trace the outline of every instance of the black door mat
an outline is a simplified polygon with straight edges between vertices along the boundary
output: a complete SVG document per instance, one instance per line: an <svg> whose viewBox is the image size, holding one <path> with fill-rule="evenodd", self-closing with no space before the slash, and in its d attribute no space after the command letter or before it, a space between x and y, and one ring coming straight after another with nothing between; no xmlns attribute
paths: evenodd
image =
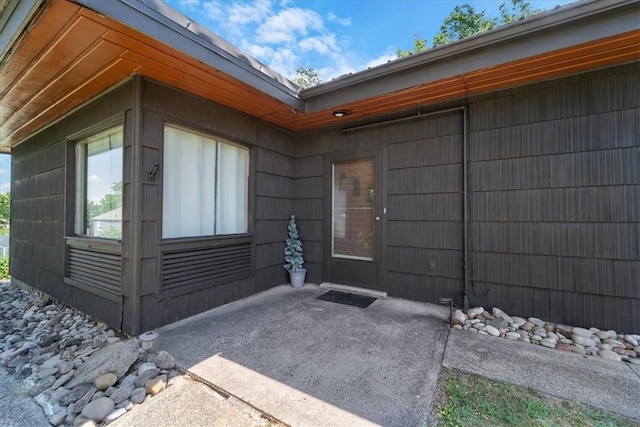
<svg viewBox="0 0 640 427"><path fill-rule="evenodd" d="M366 308L374 302L378 298L337 291L331 290L317 297L317 299L337 303L353 306L361 308Z"/></svg>

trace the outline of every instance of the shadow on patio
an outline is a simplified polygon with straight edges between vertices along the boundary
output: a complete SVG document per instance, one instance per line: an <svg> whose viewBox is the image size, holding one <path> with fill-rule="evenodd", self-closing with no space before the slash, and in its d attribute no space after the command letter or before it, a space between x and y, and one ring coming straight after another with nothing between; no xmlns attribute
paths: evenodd
<svg viewBox="0 0 640 427"><path fill-rule="evenodd" d="M279 420L291 425L424 425L427 421L442 359L448 328L447 320L448 311L438 306L390 298L375 301L367 310L314 299L326 290L307 284L303 289L297 290L283 286L161 328L153 350L167 350L182 368L218 389L235 396Z"/></svg>

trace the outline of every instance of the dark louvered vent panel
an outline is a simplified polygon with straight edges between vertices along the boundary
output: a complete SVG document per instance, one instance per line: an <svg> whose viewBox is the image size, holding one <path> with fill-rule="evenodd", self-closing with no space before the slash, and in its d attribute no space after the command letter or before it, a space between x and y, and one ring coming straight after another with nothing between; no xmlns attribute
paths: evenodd
<svg viewBox="0 0 640 427"><path fill-rule="evenodd" d="M163 292L178 293L200 287L212 285L250 276L252 255L251 248L251 242L244 242L220 247L172 251L164 252L162 258L162 286Z"/></svg>
<svg viewBox="0 0 640 427"><path fill-rule="evenodd" d="M121 256L117 254L79 248L73 247L69 247L69 258L68 277L83 284L88 288L93 288L100 292L121 296L122 268Z"/></svg>

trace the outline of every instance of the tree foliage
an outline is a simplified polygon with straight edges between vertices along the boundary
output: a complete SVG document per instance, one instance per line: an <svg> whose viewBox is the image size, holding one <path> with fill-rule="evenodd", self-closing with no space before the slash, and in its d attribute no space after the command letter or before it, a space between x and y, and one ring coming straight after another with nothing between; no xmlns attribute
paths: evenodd
<svg viewBox="0 0 640 427"><path fill-rule="evenodd" d="M427 42L424 38L423 40L417 33L414 37L414 45L412 49L405 50L403 49L398 49L396 53L397 54L397 58L401 58L415 54L425 50L428 48Z"/></svg>
<svg viewBox="0 0 640 427"><path fill-rule="evenodd" d="M4 228L8 227L10 219L10 193L0 194L0 228Z"/></svg>
<svg viewBox="0 0 640 427"><path fill-rule="evenodd" d="M317 85L321 83L321 80L318 74L313 67L298 67L293 77L292 81L302 88L309 88Z"/></svg>
<svg viewBox="0 0 640 427"><path fill-rule="evenodd" d="M505 24L524 19L531 16L541 13L543 9L531 9L530 3L524 0L510 0L509 5L505 0L500 4L499 9L501 16L501 24Z"/></svg>
<svg viewBox="0 0 640 427"><path fill-rule="evenodd" d="M0 258L0 279L9 279L10 277L9 262L9 258L10 257L6 256L2 258Z"/></svg>
<svg viewBox="0 0 640 427"><path fill-rule="evenodd" d="M112 185L112 193L105 194L103 198L97 203L90 200L87 203L87 218L88 220L97 216L115 209L122 206L122 182L117 182Z"/></svg>
<svg viewBox="0 0 640 427"><path fill-rule="evenodd" d="M440 28L440 32L434 37L433 43L434 47L443 45L453 41L462 39L494 28L498 23L497 18L489 18L485 15L485 11L477 12L468 3L461 6L456 6L450 14L444 21Z"/></svg>
<svg viewBox="0 0 640 427"><path fill-rule="evenodd" d="M499 5L500 17L488 17L485 10L478 12L470 4L464 4L460 6L455 6L454 9L445 19L433 41L433 47L439 46L493 29L497 26L523 19L543 11L539 9L532 9L530 3L525 0L505 0ZM396 57L400 58L426 50L428 48L428 44L426 40L416 36L413 48L408 50L398 49Z"/></svg>

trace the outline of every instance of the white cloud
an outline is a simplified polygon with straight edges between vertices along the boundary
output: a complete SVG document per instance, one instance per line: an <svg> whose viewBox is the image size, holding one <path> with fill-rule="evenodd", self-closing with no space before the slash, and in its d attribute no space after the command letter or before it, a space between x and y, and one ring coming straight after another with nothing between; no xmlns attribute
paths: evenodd
<svg viewBox="0 0 640 427"><path fill-rule="evenodd" d="M344 52L336 52L330 55L330 65L321 68L317 71L322 82L327 82L336 78L358 71L358 68L353 65Z"/></svg>
<svg viewBox="0 0 640 427"><path fill-rule="evenodd" d="M224 0L189 0L186 9L194 10L193 16L201 23L253 57L285 76L292 77L298 67L312 66L317 72L322 81L326 82L343 75L379 65L395 58L395 54L387 53L373 59L363 58L361 53L352 51L350 47L350 39L342 34L344 27L351 25L351 18L338 15L332 12L320 14L308 7L310 3L288 0L245 0L232 2Z"/></svg>
<svg viewBox="0 0 640 427"><path fill-rule="evenodd" d="M317 36L305 38L301 40L298 44L300 48L304 51L312 51L316 52L320 54L327 54L338 49L336 42L335 34L326 34L328 35Z"/></svg>
<svg viewBox="0 0 640 427"><path fill-rule="evenodd" d="M0 185L0 193L6 193L11 191L11 184L9 183L2 183L4 184Z"/></svg>
<svg viewBox="0 0 640 427"><path fill-rule="evenodd" d="M263 60L269 59L273 55L273 51L272 47L255 44L251 44L244 48L249 55L253 56L258 59Z"/></svg>
<svg viewBox="0 0 640 427"><path fill-rule="evenodd" d="M271 10L271 2L267 1L259 1L253 4L246 4L234 3L230 6L227 7L227 19L230 25L245 25L251 23L259 23L264 21L268 16Z"/></svg>
<svg viewBox="0 0 640 427"><path fill-rule="evenodd" d="M187 9L191 11L198 11L202 9L202 2L199 0L176 0L180 2L180 5Z"/></svg>
<svg viewBox="0 0 640 427"><path fill-rule="evenodd" d="M264 23L260 25L256 32L258 42L275 44L282 43L291 43L296 41L297 36L306 36L310 30L321 30L324 28L322 18L316 13L308 9L291 8L283 10L275 15L269 17Z"/></svg>
<svg viewBox="0 0 640 427"><path fill-rule="evenodd" d="M247 53L264 63L284 76L293 76L300 63L300 57L294 50L287 48L280 48L275 49L268 46L252 45L243 48Z"/></svg>
<svg viewBox="0 0 640 427"><path fill-rule="evenodd" d="M87 178L91 181L100 181L99 177L96 175L91 175Z"/></svg>
<svg viewBox="0 0 640 427"><path fill-rule="evenodd" d="M327 16L327 18L330 22L338 24L343 26L347 26L351 25L351 18L341 18L336 15L332 12L330 12Z"/></svg>
<svg viewBox="0 0 640 427"><path fill-rule="evenodd" d="M286 76L291 76L294 74L297 67L300 62L300 59L297 54L293 52L293 50L286 48L282 48L273 51L270 60L270 66L278 71L282 74Z"/></svg>
<svg viewBox="0 0 640 427"><path fill-rule="evenodd" d="M198 6L200 13L204 12L203 17L210 21L214 21L217 23L223 23L227 22L227 16L224 4L218 1L209 1L203 2ZM218 32L214 26L209 28L215 32ZM206 22L201 22L196 19L200 24L205 24Z"/></svg>
<svg viewBox="0 0 640 427"><path fill-rule="evenodd" d="M384 54L367 62L362 69L366 69L375 67L397 59L397 54Z"/></svg>

